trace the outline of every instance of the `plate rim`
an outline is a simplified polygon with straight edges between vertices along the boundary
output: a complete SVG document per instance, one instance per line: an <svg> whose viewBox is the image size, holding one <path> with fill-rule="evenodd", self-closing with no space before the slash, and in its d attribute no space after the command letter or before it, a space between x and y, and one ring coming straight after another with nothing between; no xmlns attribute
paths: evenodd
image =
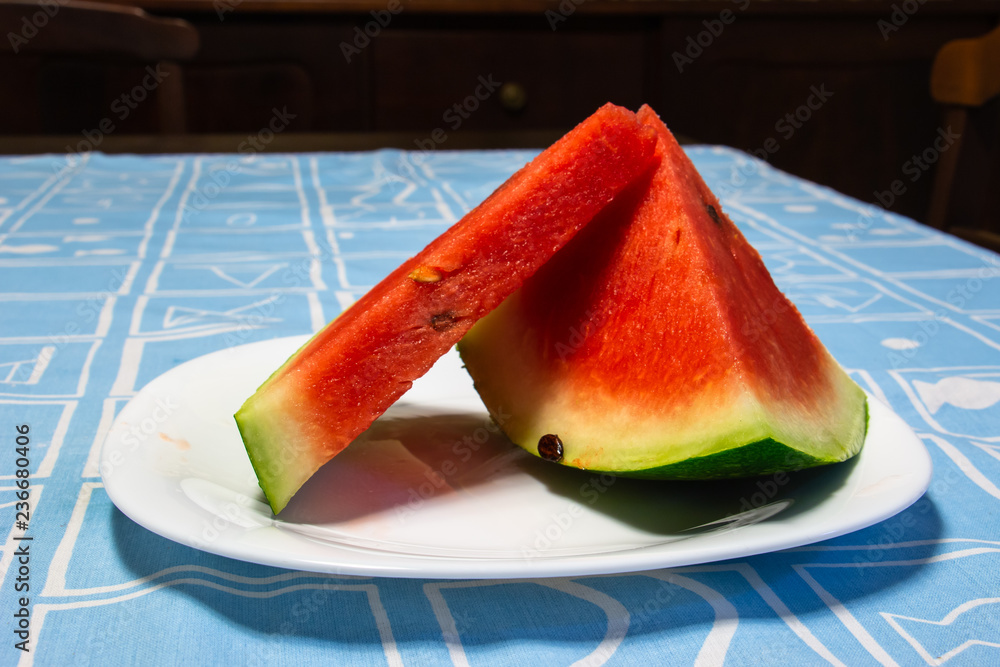
<svg viewBox="0 0 1000 667"><path fill-rule="evenodd" d="M932 463L928 449L912 428L887 405L867 391L870 413L902 430L912 449L903 469L914 479L889 502L877 505L859 521L842 521L826 529L792 533L784 537L771 535L765 523L740 526L739 548L725 550L714 545L720 535L732 536L732 529L680 540L685 548L679 550L676 542L659 543L633 549L568 555L552 555L535 558L436 556L397 552L372 558L372 550L349 545L329 546L332 559L319 559L297 554L252 551L241 541L218 540L205 543L193 537L190 530L153 517L129 495L127 480L121 472L122 464L109 461L121 453L123 421L145 401L156 398L160 387L208 363L236 354L253 358L255 351L272 347L285 349L289 355L310 336L297 335L252 342L211 352L182 363L160 374L133 395L115 418L102 444L99 466L104 487L113 504L132 521L166 539L216 555L266 566L346 576L374 576L460 580L479 579L515 579L620 574L672 567L681 567L763 554L812 544L867 528L900 513L924 495L932 478ZM362 556L346 563L332 556L360 552ZM863 473L862 458L846 479ZM869 451L869 432L858 458ZM816 507L804 512L817 512Z"/></svg>

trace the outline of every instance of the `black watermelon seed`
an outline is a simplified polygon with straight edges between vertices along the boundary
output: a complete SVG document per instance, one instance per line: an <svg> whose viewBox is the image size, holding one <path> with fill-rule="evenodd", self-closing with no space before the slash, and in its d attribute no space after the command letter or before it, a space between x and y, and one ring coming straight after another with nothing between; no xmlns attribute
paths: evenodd
<svg viewBox="0 0 1000 667"><path fill-rule="evenodd" d="M557 434L546 434L541 437L538 443L538 452L540 457L546 460L554 462L560 462L563 458L563 444Z"/></svg>
<svg viewBox="0 0 1000 667"><path fill-rule="evenodd" d="M718 213L714 206L710 205L711 204L706 204L705 206L708 213L712 219L716 224L721 224L720 218Z"/></svg>
<svg viewBox="0 0 1000 667"><path fill-rule="evenodd" d="M431 317L430 322L431 327L436 331L444 331L453 327L458 319L454 313L449 311L448 312L436 314Z"/></svg>

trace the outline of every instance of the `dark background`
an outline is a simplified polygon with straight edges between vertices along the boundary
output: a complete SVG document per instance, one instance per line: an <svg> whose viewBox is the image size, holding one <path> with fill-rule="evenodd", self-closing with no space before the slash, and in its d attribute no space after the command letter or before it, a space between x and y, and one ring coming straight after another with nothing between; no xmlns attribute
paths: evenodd
<svg viewBox="0 0 1000 667"><path fill-rule="evenodd" d="M240 141L268 126L277 108L295 116L266 150L361 149L387 145L414 148L438 129L441 149L475 146L544 146L609 100L634 109L649 102L676 134L689 141L724 144L756 152L778 167L869 202L900 178L908 187L888 208L923 221L927 212L935 170L914 172L906 163L932 145L942 125L942 107L931 98L928 76L936 53L951 39L984 35L998 25L1000 5L992 1L748 0L729 2L623 0L486 2L478 1L347 2L295 0L135 0L154 15L184 18L198 31L198 53L180 65L184 84L184 134L162 134L157 104L143 102L121 120L111 104L143 79L145 64L100 58L0 56L0 153L60 150L76 145L108 116L116 125L96 149L110 151L237 150ZM506 84L483 99L456 128L454 107L476 91L480 77ZM995 103L979 114L977 147L992 147L999 115ZM982 163L966 168L984 174ZM358 37L365 27L375 36Z"/></svg>

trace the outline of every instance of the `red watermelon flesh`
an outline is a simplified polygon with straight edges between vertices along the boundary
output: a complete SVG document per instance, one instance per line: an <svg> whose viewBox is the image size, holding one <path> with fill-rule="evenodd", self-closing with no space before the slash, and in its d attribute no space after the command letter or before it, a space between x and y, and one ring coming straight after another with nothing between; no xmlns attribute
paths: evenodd
<svg viewBox="0 0 1000 667"><path fill-rule="evenodd" d="M464 335L476 320L492 310L652 163L656 135L629 110L607 104L523 168L475 209L391 274L317 334L268 379L234 416L261 486L273 510L277 514L310 476L357 437Z"/></svg>
<svg viewBox="0 0 1000 667"><path fill-rule="evenodd" d="M644 106L639 119L658 131L659 168L638 180L496 310L478 323L458 346L483 400L492 413L508 415L501 426L512 440L534 454L571 466L635 476L671 478L706 478L746 476L841 461L855 455L863 444L867 421L865 393L840 368L772 280L761 259L727 216L679 145L652 110Z"/></svg>

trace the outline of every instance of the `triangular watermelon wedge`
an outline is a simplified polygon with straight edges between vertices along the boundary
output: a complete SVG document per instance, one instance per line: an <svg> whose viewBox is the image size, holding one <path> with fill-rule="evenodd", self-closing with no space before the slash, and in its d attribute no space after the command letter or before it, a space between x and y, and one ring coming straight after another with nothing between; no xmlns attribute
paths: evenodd
<svg viewBox="0 0 1000 667"><path fill-rule="evenodd" d="M772 280L761 259L726 215L677 142L652 110L645 106L637 116L658 133L659 168L635 183L495 311L480 321L459 344L460 353L488 410L505 418L500 425L510 439L530 452L568 466L640 477L689 479L751 476L843 461L861 450L868 425L865 393L842 370Z"/></svg>
<svg viewBox="0 0 1000 667"><path fill-rule="evenodd" d="M474 210L396 270L310 340L257 390L235 415L247 452L272 510L277 514L315 471L343 449L390 406L482 317L505 299L652 163L656 135L628 110L607 104L519 171Z"/></svg>

